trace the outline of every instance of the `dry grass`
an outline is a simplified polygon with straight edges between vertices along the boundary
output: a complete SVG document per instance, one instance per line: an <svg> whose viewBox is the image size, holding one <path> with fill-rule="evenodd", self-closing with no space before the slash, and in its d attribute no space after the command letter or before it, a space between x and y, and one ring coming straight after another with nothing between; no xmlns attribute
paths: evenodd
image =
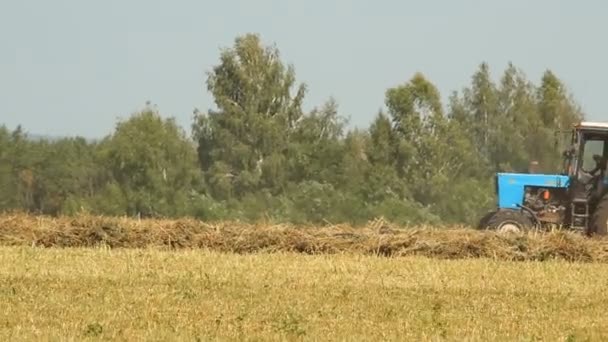
<svg viewBox="0 0 608 342"><path fill-rule="evenodd" d="M136 220L87 216L55 219L22 215L0 215L0 328L0 340L196 340L388 340L557 341L606 340L605 309L608 304L608 264L608 242L563 232L508 236L459 228L432 229L427 227L401 229L376 220L365 227L297 227L270 224L248 225L228 222L212 224L189 220Z"/></svg>
<svg viewBox="0 0 608 342"><path fill-rule="evenodd" d="M326 255L308 256L297 253L248 254L243 255L202 250L160 251L156 249L110 249L106 248L68 249L17 247L0 247L0 339L6 341L37 340L90 340L94 339L138 341L199 340L340 340L374 341L381 340L417 341L429 340L472 341L552 341L607 340L608 328L605 321L608 293L605 289L608 279L607 265L590 263L582 264L560 261L542 262L512 262L483 259L469 260L438 260L421 257L390 258L358 255Z"/></svg>
<svg viewBox="0 0 608 342"><path fill-rule="evenodd" d="M206 249L222 252L243 253L270 252L293 252L309 254L325 254L350 253L399 257L414 255L447 259L472 258L488 258L502 260L550 260L557 259L580 262L608 262L608 239L589 239L574 233L562 232L522 235L502 235L459 227L441 228L420 227L403 229L380 221L371 222L365 227L332 226L322 227L301 227L265 224L251 225L231 222L207 223L194 220L141 220L88 216L73 218L59 218L37 217L17 214L0 216L0 245L11 246L76 247L107 246L113 248L132 248L161 247L175 249L187 248Z"/></svg>

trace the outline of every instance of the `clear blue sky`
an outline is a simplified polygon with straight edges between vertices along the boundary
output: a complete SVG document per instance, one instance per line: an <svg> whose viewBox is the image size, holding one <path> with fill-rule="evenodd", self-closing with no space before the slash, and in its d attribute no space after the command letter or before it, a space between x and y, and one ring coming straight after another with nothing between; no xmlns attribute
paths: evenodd
<svg viewBox="0 0 608 342"><path fill-rule="evenodd" d="M334 95L340 105L342 114L350 117L352 124L365 127L382 106L385 89L408 80L416 71L424 72L438 87L444 96L469 84L470 78L480 62L487 61L497 78L510 60L536 82L547 67L553 70L565 82L591 119L607 119L608 46L605 39L608 29L608 2L599 0L578 1L520 0L498 1L402 1L260 0L256 1L134 0L79 1L75 0L1 0L0 6L0 122L12 129L19 123L30 133L54 135L82 135L93 138L110 133L119 117L127 117L149 100L157 105L164 115L174 116L189 133L193 108L205 110L213 105L204 85L205 73L217 62L220 48L230 46L236 36L249 32L259 33L266 43L277 43L285 62L295 65L298 79L308 84L307 110Z"/></svg>

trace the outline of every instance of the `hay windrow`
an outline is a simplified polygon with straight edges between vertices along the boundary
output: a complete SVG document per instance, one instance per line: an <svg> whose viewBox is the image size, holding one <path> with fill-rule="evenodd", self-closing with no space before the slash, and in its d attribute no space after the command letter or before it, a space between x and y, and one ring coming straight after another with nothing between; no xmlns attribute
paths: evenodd
<svg viewBox="0 0 608 342"><path fill-rule="evenodd" d="M113 217L86 216L54 218L16 214L10 215L0 215L0 245L10 246L69 247L93 247L102 245L112 248L145 248L149 247L203 249L234 253L289 252L312 254L352 253L390 257L423 256L444 259L485 258L518 261L542 261L555 259L577 262L608 262L608 239L587 238L578 234L569 232L534 233L523 235L502 235L492 232L456 227L437 228L427 227L403 228L380 221L374 221L363 227L338 226L309 227L280 224L249 224L234 222L220 222L210 223L189 219L168 220L156 219L141 220Z"/></svg>

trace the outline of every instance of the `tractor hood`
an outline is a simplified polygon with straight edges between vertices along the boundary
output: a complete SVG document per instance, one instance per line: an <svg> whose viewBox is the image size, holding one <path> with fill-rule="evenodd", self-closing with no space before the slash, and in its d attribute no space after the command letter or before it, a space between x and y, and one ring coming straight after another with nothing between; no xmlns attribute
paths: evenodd
<svg viewBox="0 0 608 342"><path fill-rule="evenodd" d="M506 209L518 209L522 205L524 200L525 188L529 186L549 188L568 188L570 185L570 177L563 175L537 174L511 173L497 173L496 178L496 189L498 200L498 207ZM608 176L603 179L604 185L608 187Z"/></svg>
<svg viewBox="0 0 608 342"><path fill-rule="evenodd" d="M506 209L518 209L523 203L524 199L525 187L530 186L552 188L567 188L570 184L570 177L563 175L535 174L511 173L498 173L496 176L496 186L498 201L498 207Z"/></svg>

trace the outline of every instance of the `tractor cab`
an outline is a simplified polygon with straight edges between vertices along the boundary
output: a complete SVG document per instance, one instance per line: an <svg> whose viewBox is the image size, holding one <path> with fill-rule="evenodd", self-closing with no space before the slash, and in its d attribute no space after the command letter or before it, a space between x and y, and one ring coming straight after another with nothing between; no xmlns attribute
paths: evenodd
<svg viewBox="0 0 608 342"><path fill-rule="evenodd" d="M608 234L608 178L606 174L606 162L608 158L608 123L590 122L580 122L570 132L569 147L563 152L564 166L561 172L553 174L515 173L497 173L496 178L497 209L480 220L480 228L504 231L525 231L532 228L543 229L559 227L580 231L590 235L595 234L604 235Z"/></svg>
<svg viewBox="0 0 608 342"><path fill-rule="evenodd" d="M564 159L566 167L565 174L582 183L592 183L593 180L599 180L603 176L605 176L606 162L608 158L608 123L594 123L584 122L574 127L572 134L572 139L571 146L568 150L564 151Z"/></svg>
<svg viewBox="0 0 608 342"><path fill-rule="evenodd" d="M589 232L593 231L593 215L606 194L608 181L606 173L606 161L608 157L608 123L583 122L575 127L572 134L572 145L569 150L564 152L564 157L567 174L570 178L571 185L569 189L570 199L570 214L566 223L572 228Z"/></svg>

